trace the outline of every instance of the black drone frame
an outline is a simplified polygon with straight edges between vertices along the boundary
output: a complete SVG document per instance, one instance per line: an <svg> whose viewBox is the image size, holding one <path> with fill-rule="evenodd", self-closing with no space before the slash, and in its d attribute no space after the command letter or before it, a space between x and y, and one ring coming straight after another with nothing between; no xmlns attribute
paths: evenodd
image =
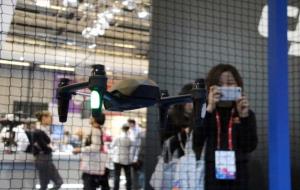
<svg viewBox="0 0 300 190"><path fill-rule="evenodd" d="M58 110L59 118L60 122L67 122L69 102L73 95L80 94L75 92L81 89L88 88L91 90L96 89L103 94L103 98L104 104L105 109L111 111L121 111L133 110L133 109L149 107L157 104L159 108L160 127L166 126L168 111L171 105L180 104L191 102L194 104L193 109L194 117L196 123L199 123L201 119L201 109L206 100L206 92L203 78L195 81L191 94L185 95L173 96L169 96L166 90L161 90L156 86L142 86L140 90L143 92L134 97L126 96L119 94L121 93L107 92L107 79L104 65L93 65L92 68L93 68L92 73L87 82L83 82L79 83L69 84L70 80L65 78L62 78L59 83L56 96L58 100ZM97 112L92 112L93 117L98 117L100 114ZM145 98L149 93L151 96Z"/></svg>

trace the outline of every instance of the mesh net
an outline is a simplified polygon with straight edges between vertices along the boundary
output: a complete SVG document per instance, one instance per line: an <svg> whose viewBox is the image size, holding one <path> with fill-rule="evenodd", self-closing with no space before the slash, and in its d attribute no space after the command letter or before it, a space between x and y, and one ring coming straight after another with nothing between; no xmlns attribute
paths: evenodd
<svg viewBox="0 0 300 190"><path fill-rule="evenodd" d="M290 124L291 150L292 178L292 185L293 189L298 189L299 183L297 179L299 176L299 155L296 153L299 148L299 129L297 129L297 124L299 123L299 119L297 115L298 109L299 109L297 92L298 86L298 82L299 78L297 74L298 68L297 64L299 61L299 57L300 53L298 43L299 45L299 40L296 39L299 38L299 31L298 33L299 27L299 1L294 1L290 0L292 1L288 1L288 46L289 76L289 102Z"/></svg>
<svg viewBox="0 0 300 190"><path fill-rule="evenodd" d="M268 189L268 140L267 69L268 7L266 1L250 0L246 1L214 1L120 0L0 0L0 51L0 112L1 116L0 189L32 189L47 186L50 179L49 187L56 187L62 184L61 188L76 189L110 188L121 189L196 189ZM202 122L195 127L190 104L172 105L165 110L161 109L157 106L121 112L102 110L106 117L105 124L99 128L96 121L91 119L90 90L85 88L76 91L78 95L73 95L69 105L67 122L63 123L59 122L58 111L57 88L62 78L69 78L71 83L79 83L88 81L94 64L105 64L108 91L124 79L139 78L149 78L156 82L161 90L167 90L170 97L190 93L195 79L206 79L210 70L215 66L221 64L231 64L238 70L243 80L243 94L247 96L251 110L255 113L257 130L253 120L239 117L240 112L236 108L234 114L232 139L236 162L229 159L224 162L228 171L236 170L236 179L232 180L217 179L215 169L216 160L214 151L218 149L217 141L220 140L220 150L227 151L229 147L227 126L231 113L226 105L218 105L211 115L207 112ZM289 69L291 154L293 177L293 189L298 189L299 166L297 150L299 145L297 85L298 81L299 31L299 1L290 0L288 10ZM227 75L223 81L220 77L223 72L220 72L205 82L221 86L240 85L235 74L231 80ZM218 137L216 110L221 113L220 139ZM49 111L41 122L36 121L36 112ZM42 147L40 140L50 139L52 154L48 152L49 146ZM135 127L129 127L129 132L124 132L129 119L133 119L136 123ZM187 140L186 128L193 129L193 139ZM38 144L40 151L34 155L30 150L34 149L34 143ZM140 96L150 96L154 91L144 91ZM52 122L43 121L51 114ZM160 117L164 110L168 117ZM226 156L232 155L226 151Z"/></svg>
<svg viewBox="0 0 300 190"><path fill-rule="evenodd" d="M249 99L251 107L256 113L257 125L258 146L252 154L248 164L249 168L248 174L243 173L246 169L240 169L240 175L250 175L247 177L240 177L240 181L231 183L224 181L217 182L212 179L214 171L208 171L208 169L215 170L210 162L213 158L206 157L207 167L205 181L205 189L252 189L256 188L265 189L267 188L267 121L267 105L266 101L267 91L266 59L267 47L267 34L266 2L258 1L244 1L240 2L224 1L220 2L208 1L190 1L188 2L176 1L169 2L165 1L157 1L153 3L153 9L151 38L149 71L150 77L156 79L161 88L168 89L170 93L174 95L178 93L183 85L194 80L196 78L205 78L208 72L214 65L221 64L232 64L239 70L244 81L244 93ZM148 112L148 131L157 126L156 119L149 119L158 113L154 110ZM153 138L157 137L157 132L153 130L148 137ZM208 138L214 138L215 133L212 132ZM248 142L249 148L252 142ZM206 148L212 148L207 144ZM190 167L187 163L185 167Z"/></svg>
<svg viewBox="0 0 300 190"><path fill-rule="evenodd" d="M51 161L40 162L35 168L35 161L37 157L30 153L24 153L28 143L25 132L33 130L28 121L34 120L36 111L48 110L53 115L53 121L49 129L51 133L52 149L56 151L52 152L52 162L56 167L63 181L62 188L77 189L83 189L80 167L80 155L72 155L72 148L84 146L85 141L91 133L90 117L91 113L90 107L89 89L78 90L79 95L74 96L70 101L68 119L66 123L60 123L58 119L56 92L60 79L65 78L71 79L70 83L77 83L87 81L92 71L91 64L102 64L106 66L107 84L108 90L116 83L122 79L134 77L147 77L148 69L148 61L146 57L149 44L150 19L149 14L150 3L146 1L140 2L128 1L124 2L104 1L79 1L25 0L15 1L5 0L0 2L1 8L1 94L0 110L3 120L2 128L1 157L1 189L29 189L40 187L41 183L47 183L46 177L40 181L39 176L53 176L54 182L61 183L53 172ZM113 112L105 111L106 121L102 129L107 135L117 139L123 124L127 123L127 119L133 119L144 131L146 118L146 108L133 111L125 112ZM113 172L109 178L109 184L113 185ZM45 173L40 173L38 167L42 167ZM121 179L122 188L124 185L124 179L122 174ZM103 142L108 147L111 142ZM107 167L112 169L112 162ZM13 132L18 128L18 132Z"/></svg>

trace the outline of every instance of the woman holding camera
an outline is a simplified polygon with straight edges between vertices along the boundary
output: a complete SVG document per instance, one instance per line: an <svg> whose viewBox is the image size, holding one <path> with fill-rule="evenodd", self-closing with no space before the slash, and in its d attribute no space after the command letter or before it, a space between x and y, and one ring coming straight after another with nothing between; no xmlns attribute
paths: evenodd
<svg viewBox="0 0 300 190"><path fill-rule="evenodd" d="M248 158L248 154L256 148L257 144L256 121L254 112L249 109L249 103L248 98L244 95L239 96L238 91L243 88L243 82L241 77L236 68L231 65L225 64L219 64L211 69L206 80L206 85L208 89L208 95L206 115L201 126L194 128L195 141L194 148L205 147L205 189L208 190L243 190L248 189L248 179L249 179L247 166ZM231 93L230 97L224 92Z"/></svg>

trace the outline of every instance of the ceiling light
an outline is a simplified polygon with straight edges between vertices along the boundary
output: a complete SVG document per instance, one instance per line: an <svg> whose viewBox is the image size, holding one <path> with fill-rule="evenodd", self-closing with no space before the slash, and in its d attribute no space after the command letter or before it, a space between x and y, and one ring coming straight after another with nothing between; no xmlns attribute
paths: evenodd
<svg viewBox="0 0 300 190"><path fill-rule="evenodd" d="M98 19L95 21L96 25L100 25L103 29L108 29L110 25L109 26L109 21L106 19L105 14L98 14Z"/></svg>
<svg viewBox="0 0 300 190"><path fill-rule="evenodd" d="M137 13L139 18L144 19L142 18L147 18L149 16L149 12L144 8L143 8Z"/></svg>
<svg viewBox="0 0 300 190"><path fill-rule="evenodd" d="M68 6L73 7L77 7L78 3L77 0L63 0L63 5L67 7Z"/></svg>
<svg viewBox="0 0 300 190"><path fill-rule="evenodd" d="M123 5L121 1L115 1L112 6L111 9L111 10L114 14L118 14L122 13L123 7Z"/></svg>
<svg viewBox="0 0 300 190"><path fill-rule="evenodd" d="M148 71L146 70L142 73L147 74L148 74Z"/></svg>
<svg viewBox="0 0 300 190"><path fill-rule="evenodd" d="M24 61L24 57L22 55L19 59L20 61Z"/></svg>
<svg viewBox="0 0 300 190"><path fill-rule="evenodd" d="M129 10L134 10L137 6L135 1L133 0L124 0L122 4Z"/></svg>
<svg viewBox="0 0 300 190"><path fill-rule="evenodd" d="M45 7L50 7L51 6L50 1L51 0L36 0L36 6Z"/></svg>
<svg viewBox="0 0 300 190"><path fill-rule="evenodd" d="M114 16L113 12L112 12L109 10L108 10L104 12L103 15L105 19L109 22L112 22L114 18Z"/></svg>
<svg viewBox="0 0 300 190"><path fill-rule="evenodd" d="M48 8L61 11L66 11L66 8L61 6L50 5L50 7Z"/></svg>
<svg viewBox="0 0 300 190"><path fill-rule="evenodd" d="M114 43L114 46L119 47L128 48L133 49L137 47L135 45L127 44L118 43Z"/></svg>
<svg viewBox="0 0 300 190"><path fill-rule="evenodd" d="M104 14L100 13L102 14L98 14L98 19L93 22L94 23L92 27L86 27L82 32L82 36L85 38L89 38L99 36L103 36L105 34L105 30L109 28L110 27L109 23L105 17Z"/></svg>
<svg viewBox="0 0 300 190"><path fill-rule="evenodd" d="M102 31L105 30L98 26L94 28L92 28L91 32L90 30L90 35L93 36L97 36L105 32Z"/></svg>
<svg viewBox="0 0 300 190"><path fill-rule="evenodd" d="M92 44L87 47L90 49L92 49L96 47L98 45L94 44Z"/></svg>
<svg viewBox="0 0 300 190"><path fill-rule="evenodd" d="M90 38L91 37L91 33L92 29L91 27L89 27L85 28L82 32L82 36L85 38Z"/></svg>
<svg viewBox="0 0 300 190"><path fill-rule="evenodd" d="M128 0L124 0L122 3L122 5L127 6L128 4Z"/></svg>
<svg viewBox="0 0 300 190"><path fill-rule="evenodd" d="M113 6L115 7L112 7L110 11L115 14L117 14L121 13L121 9L117 7Z"/></svg>
<svg viewBox="0 0 300 190"><path fill-rule="evenodd" d="M105 29L101 28L102 27L98 27L94 30L97 30L97 35L103 36L105 33Z"/></svg>
<svg viewBox="0 0 300 190"><path fill-rule="evenodd" d="M39 65L40 68L54 70L70 71L74 72L75 70L75 68L71 67L58 66L50 65Z"/></svg>
<svg viewBox="0 0 300 190"><path fill-rule="evenodd" d="M106 71L106 75L109 76L113 75L113 72L111 71Z"/></svg>
<svg viewBox="0 0 300 190"><path fill-rule="evenodd" d="M82 11L84 14L88 14L89 12L94 11L94 5L90 3L80 3L78 7L78 11Z"/></svg>
<svg viewBox="0 0 300 190"><path fill-rule="evenodd" d="M22 66L26 66L26 67L30 66L30 63L28 62L16 61L4 60L0 60L0 64L11 65Z"/></svg>
<svg viewBox="0 0 300 190"><path fill-rule="evenodd" d="M67 42L66 40L66 44L72 46L72 45L76 45L76 43L77 42L68 40Z"/></svg>

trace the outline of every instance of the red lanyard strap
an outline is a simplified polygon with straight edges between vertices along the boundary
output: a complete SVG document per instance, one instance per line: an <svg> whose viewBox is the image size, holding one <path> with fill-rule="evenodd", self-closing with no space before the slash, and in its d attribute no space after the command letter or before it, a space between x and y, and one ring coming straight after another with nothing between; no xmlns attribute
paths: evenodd
<svg viewBox="0 0 300 190"><path fill-rule="evenodd" d="M233 150L232 134L233 122L233 115L234 111L232 109L231 114L228 124L228 148L229 150ZM221 139L221 122L220 115L217 111L216 113L216 117L217 131L217 149L220 149Z"/></svg>
<svg viewBox="0 0 300 190"><path fill-rule="evenodd" d="M100 152L105 152L106 150L105 149L104 138L104 134L102 128L100 128L101 133L100 138Z"/></svg>

